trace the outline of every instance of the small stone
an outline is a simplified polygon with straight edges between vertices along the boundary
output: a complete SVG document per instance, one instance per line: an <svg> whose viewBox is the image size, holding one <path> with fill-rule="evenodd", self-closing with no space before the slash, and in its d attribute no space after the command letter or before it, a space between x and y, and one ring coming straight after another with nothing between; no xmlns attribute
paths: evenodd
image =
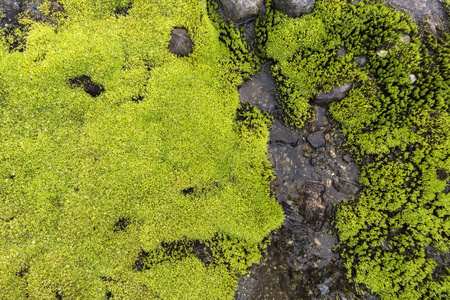
<svg viewBox="0 0 450 300"><path fill-rule="evenodd" d="M387 56L388 55L388 51L386 50L381 50L376 53L379 57L383 58Z"/></svg>
<svg viewBox="0 0 450 300"><path fill-rule="evenodd" d="M324 146L326 142L324 138L323 133L322 131L315 131L317 132L310 133L307 137L308 142L315 148L319 148Z"/></svg>
<svg viewBox="0 0 450 300"><path fill-rule="evenodd" d="M312 166L316 166L317 164L317 159L315 158L311 158L310 163Z"/></svg>
<svg viewBox="0 0 450 300"><path fill-rule="evenodd" d="M220 0L223 9L227 17L235 23L239 23L244 22L259 15L260 12L263 5L263 0Z"/></svg>
<svg viewBox="0 0 450 300"><path fill-rule="evenodd" d="M311 158L311 154L309 152L305 152L303 155L305 156L303 157L310 158Z"/></svg>
<svg viewBox="0 0 450 300"><path fill-rule="evenodd" d="M321 243L317 237L315 239L314 237L314 242L317 246L321 246Z"/></svg>
<svg viewBox="0 0 450 300"><path fill-rule="evenodd" d="M333 185L336 190L341 193L343 193L347 195L356 195L359 191L359 187L356 185L352 183L336 178L333 182Z"/></svg>
<svg viewBox="0 0 450 300"><path fill-rule="evenodd" d="M346 47L341 47L337 54L337 56L338 58L346 55L347 54L347 50Z"/></svg>
<svg viewBox="0 0 450 300"><path fill-rule="evenodd" d="M364 66L368 63L368 59L366 55L361 55L356 58L355 62L358 68L360 68Z"/></svg>
<svg viewBox="0 0 450 300"><path fill-rule="evenodd" d="M326 141L329 141L331 137L329 133L325 134L324 138L325 138Z"/></svg>
<svg viewBox="0 0 450 300"><path fill-rule="evenodd" d="M337 100L341 100L344 99L348 91L350 91L353 86L353 82L350 82L334 88L331 91L327 92L322 92L315 97L315 103L318 105L323 105L321 106L327 105L333 101Z"/></svg>
<svg viewBox="0 0 450 300"><path fill-rule="evenodd" d="M169 49L170 52L181 57L183 57L187 56L191 53L193 52L193 43L188 33L187 29L183 28L174 28L171 33L172 37L170 42Z"/></svg>
<svg viewBox="0 0 450 300"><path fill-rule="evenodd" d="M314 8L316 0L274 0L274 2L273 3L276 9L292 17L298 17L304 14L308 14L311 13Z"/></svg>
<svg viewBox="0 0 450 300"><path fill-rule="evenodd" d="M407 43L407 44L411 42L411 38L410 36L405 34L401 34L401 40L403 43Z"/></svg>
<svg viewBox="0 0 450 300"><path fill-rule="evenodd" d="M329 153L332 158L336 158L336 155L335 151L331 150L330 149Z"/></svg>
<svg viewBox="0 0 450 300"><path fill-rule="evenodd" d="M331 179L327 179L326 181L326 185L327 187L331 187L332 183Z"/></svg>
<svg viewBox="0 0 450 300"><path fill-rule="evenodd" d="M302 149L302 151L306 152L310 152L311 151L311 147L309 145L305 145Z"/></svg>
<svg viewBox="0 0 450 300"><path fill-rule="evenodd" d="M408 77L411 83L413 84L417 81L417 77L413 74L409 74Z"/></svg>
<svg viewBox="0 0 450 300"><path fill-rule="evenodd" d="M344 161L348 163L350 163L352 160L350 156L351 155L344 155L343 158Z"/></svg>
<svg viewBox="0 0 450 300"><path fill-rule="evenodd" d="M346 167L342 165L338 165L340 166L338 167L344 171L346 170Z"/></svg>
<svg viewBox="0 0 450 300"><path fill-rule="evenodd" d="M318 286L318 288L323 296L328 294L329 290L329 287L323 284L322 284Z"/></svg>

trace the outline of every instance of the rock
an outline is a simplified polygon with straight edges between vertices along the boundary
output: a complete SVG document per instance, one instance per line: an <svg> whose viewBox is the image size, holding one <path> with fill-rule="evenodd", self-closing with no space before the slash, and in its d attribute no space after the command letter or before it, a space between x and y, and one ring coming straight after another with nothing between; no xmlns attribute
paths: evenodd
<svg viewBox="0 0 450 300"><path fill-rule="evenodd" d="M304 14L308 14L311 13L314 8L316 0L274 0L273 3L276 9L292 17L298 17Z"/></svg>
<svg viewBox="0 0 450 300"><path fill-rule="evenodd" d="M337 56L338 58L346 55L347 53L347 49L344 47L343 47L338 51Z"/></svg>
<svg viewBox="0 0 450 300"><path fill-rule="evenodd" d="M328 132L327 135L326 133L324 137L326 141L329 141L331 137L331 136Z"/></svg>
<svg viewBox="0 0 450 300"><path fill-rule="evenodd" d="M315 148L319 148L324 146L326 142L322 131L315 131L317 132L310 133L307 137L308 142Z"/></svg>
<svg viewBox="0 0 450 300"><path fill-rule="evenodd" d="M263 0L220 0L223 9L227 17L231 20L236 24L246 21L259 15L263 4Z"/></svg>
<svg viewBox="0 0 450 300"><path fill-rule="evenodd" d="M172 37L170 42L169 49L170 52L177 55L181 57L187 56L191 53L193 52L193 43L189 35L187 30L184 28L174 28L171 33Z"/></svg>
<svg viewBox="0 0 450 300"><path fill-rule="evenodd" d="M331 91L327 92L323 92L317 95L315 99L315 103L319 105L327 105L333 101L338 100L342 100L346 95L349 90L353 87L353 83L350 82L334 88Z"/></svg>
<svg viewBox="0 0 450 300"><path fill-rule="evenodd" d="M315 158L311 158L310 163L312 166L316 166L317 164L317 159Z"/></svg>
<svg viewBox="0 0 450 300"><path fill-rule="evenodd" d="M325 187L323 184L316 182L304 182L301 187L298 188L297 191L300 196L298 200L299 207L300 213L314 230L320 230L323 224L325 219L326 207L323 201L322 195L325 191Z"/></svg>
<svg viewBox="0 0 450 300"><path fill-rule="evenodd" d="M368 63L368 59L366 55L361 55L356 58L355 62L358 68L360 68L364 66Z"/></svg>
<svg viewBox="0 0 450 300"><path fill-rule="evenodd" d="M333 185L335 189L339 192L343 193L347 195L356 195L359 191L359 187L356 185L352 183L342 180L338 178L335 178L333 181Z"/></svg>
<svg viewBox="0 0 450 300"><path fill-rule="evenodd" d="M408 77L411 83L413 84L417 81L417 77L413 74L409 74Z"/></svg>
<svg viewBox="0 0 450 300"><path fill-rule="evenodd" d="M410 36L405 34L401 34L401 41L404 43L409 43L411 42L411 38Z"/></svg>
<svg viewBox="0 0 450 300"><path fill-rule="evenodd" d="M351 155L344 155L343 158L344 161L348 163L350 163L352 160L350 156Z"/></svg>
<svg viewBox="0 0 450 300"><path fill-rule="evenodd" d="M332 158L336 158L336 154L334 150L330 150L329 153Z"/></svg>

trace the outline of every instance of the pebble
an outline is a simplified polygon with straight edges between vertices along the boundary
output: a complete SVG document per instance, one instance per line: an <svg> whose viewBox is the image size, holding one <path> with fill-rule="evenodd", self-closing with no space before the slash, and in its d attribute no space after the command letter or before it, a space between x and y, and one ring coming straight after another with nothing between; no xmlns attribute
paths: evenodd
<svg viewBox="0 0 450 300"><path fill-rule="evenodd" d="M413 74L409 74L409 76L408 76L410 81L412 84L416 82L417 81L417 77Z"/></svg>
<svg viewBox="0 0 450 300"><path fill-rule="evenodd" d="M305 152L303 155L305 156L303 157L310 158L311 158L311 154L309 152Z"/></svg>
<svg viewBox="0 0 450 300"><path fill-rule="evenodd" d="M411 38L410 36L405 34L401 34L401 40L403 43L407 43L407 44L411 42Z"/></svg>
<svg viewBox="0 0 450 300"><path fill-rule="evenodd" d="M326 181L326 185L327 187L331 187L332 183L331 179L327 179Z"/></svg>
<svg viewBox="0 0 450 300"><path fill-rule="evenodd" d="M332 150L330 150L329 153L332 158L336 158L336 153Z"/></svg>
<svg viewBox="0 0 450 300"><path fill-rule="evenodd" d="M344 155L343 158L344 161L348 163L350 163L352 160L350 156L351 155Z"/></svg>
<svg viewBox="0 0 450 300"><path fill-rule="evenodd" d="M325 140L329 141L331 137L329 133L325 134L324 139L325 137Z"/></svg>
<svg viewBox="0 0 450 300"><path fill-rule="evenodd" d="M321 246L321 243L318 238L315 238L314 241L315 244L319 246Z"/></svg>
<svg viewBox="0 0 450 300"><path fill-rule="evenodd" d="M316 166L317 164L317 159L315 158L311 158L310 162L312 166Z"/></svg>

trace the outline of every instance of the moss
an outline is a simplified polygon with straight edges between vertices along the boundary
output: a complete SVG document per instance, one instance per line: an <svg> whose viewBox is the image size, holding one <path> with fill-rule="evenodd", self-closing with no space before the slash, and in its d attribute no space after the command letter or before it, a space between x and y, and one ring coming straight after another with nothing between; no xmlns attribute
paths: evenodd
<svg viewBox="0 0 450 300"><path fill-rule="evenodd" d="M288 124L301 126L308 115L309 103L318 92L331 90L334 86L351 81L358 83L345 99L330 104L330 112L346 135L348 145L361 168L360 181L362 192L358 198L348 200L339 205L334 216L334 223L341 244L340 248L350 278L356 283L367 287L382 299L444 299L450 294L450 275L445 262L437 263L436 253L449 253L450 241L447 233L450 210L446 202L449 198L448 189L450 130L448 68L449 38L448 29L442 29L439 37L424 32L424 43L420 42L419 29L407 16L391 10L380 1L363 1L354 6L339 0L323 0L317 2L312 14L294 20L270 8L264 19L259 20L259 39L261 52L274 63L273 72L278 81L283 107L286 111ZM358 69L354 61L360 55L368 56L368 65ZM401 41L401 34L411 35L411 43ZM344 46L348 53L340 58L335 55ZM418 80L413 83L410 79L412 73Z"/></svg>
<svg viewBox="0 0 450 300"><path fill-rule="evenodd" d="M61 298L102 299L109 297L127 299L225 299L233 297L237 276L253 263L258 261L268 233L281 225L283 218L282 210L270 194L267 182L272 174L265 155L268 133L266 124L257 113L250 122L258 125L244 129L236 119L236 112L240 107L236 86L255 69L246 66L229 47L218 40L222 34L208 16L206 3L195 1L138 1L91 1L61 1L65 12L58 25L47 22L31 23L24 52L10 51L3 46L0 53L0 127L0 237L0 297L6 299L48 299ZM173 27L186 27L194 42L194 52L181 59L167 51ZM210 250L217 258L217 264L208 264L190 250L171 252L167 245L182 240L210 245ZM159 250L164 259L139 269L142 252L155 253ZM99 85L101 93L90 94L90 85ZM127 8L127 14L116 14L122 8ZM243 46L233 35L233 44Z"/></svg>

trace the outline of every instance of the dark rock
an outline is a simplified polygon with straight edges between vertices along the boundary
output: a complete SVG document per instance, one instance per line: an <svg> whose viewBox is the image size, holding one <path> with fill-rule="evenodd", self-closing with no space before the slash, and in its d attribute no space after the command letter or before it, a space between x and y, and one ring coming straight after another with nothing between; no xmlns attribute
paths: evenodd
<svg viewBox="0 0 450 300"><path fill-rule="evenodd" d="M316 166L317 164L317 159L315 158L311 158L310 162L312 166Z"/></svg>
<svg viewBox="0 0 450 300"><path fill-rule="evenodd" d="M346 47L342 47L339 51L338 50L337 57L341 57L346 55L347 54L347 50Z"/></svg>
<svg viewBox="0 0 450 300"><path fill-rule="evenodd" d="M338 87L333 88L331 91L327 92L323 92L317 95L315 99L315 103L319 105L327 105L333 101L338 100L342 100L346 95L349 90L353 87L353 83L346 83Z"/></svg>
<svg viewBox="0 0 450 300"><path fill-rule="evenodd" d="M360 68L364 66L368 63L368 57L365 55L361 55L356 58L355 62L358 68Z"/></svg>
<svg viewBox="0 0 450 300"><path fill-rule="evenodd" d="M324 146L326 142L322 131L315 131L317 132L310 133L307 137L308 142L315 148L318 148Z"/></svg>
<svg viewBox="0 0 450 300"><path fill-rule="evenodd" d="M344 155L343 158L344 161L348 163L350 163L352 160L350 156L351 155Z"/></svg>
<svg viewBox="0 0 450 300"><path fill-rule="evenodd" d="M263 4L263 0L220 0L223 9L227 17L235 23L240 23L246 21L259 15Z"/></svg>
<svg viewBox="0 0 450 300"><path fill-rule="evenodd" d="M333 181L333 185L335 189L339 192L343 193L347 195L356 195L359 191L359 187L356 185L352 183L342 180L338 178L335 178Z"/></svg>
<svg viewBox="0 0 450 300"><path fill-rule="evenodd" d="M174 28L171 33L172 37L170 42L169 49L170 52L177 55L181 57L187 56L191 53L193 52L193 43L189 35L187 30L184 28Z"/></svg>
<svg viewBox="0 0 450 300"><path fill-rule="evenodd" d="M300 196L298 202L300 213L314 230L320 230L325 220L326 206L324 203L322 196L325 190L325 186L323 184L316 182L305 182L296 190Z"/></svg>
<svg viewBox="0 0 450 300"><path fill-rule="evenodd" d="M274 0L274 2L273 3L276 9L292 17L298 17L304 14L308 14L311 13L314 8L316 0Z"/></svg>

